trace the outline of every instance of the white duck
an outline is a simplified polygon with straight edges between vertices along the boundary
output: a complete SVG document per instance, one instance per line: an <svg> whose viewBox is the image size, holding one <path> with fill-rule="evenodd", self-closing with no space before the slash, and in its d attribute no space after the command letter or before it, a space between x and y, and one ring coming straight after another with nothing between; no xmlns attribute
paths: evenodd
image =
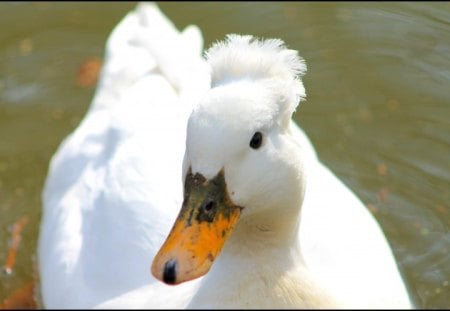
<svg viewBox="0 0 450 311"><path fill-rule="evenodd" d="M299 77L306 69L296 51L286 49L280 39L259 41L249 36L231 35L207 51L208 66L201 58L202 40L199 30L192 25L180 34L154 4L140 4L135 11L126 16L109 38L104 65L93 104L81 124L63 143L52 160L43 196L44 206L39 243L39 259L42 297L45 307L56 308L123 308L226 308L339 307L362 308L408 308L412 306L388 243L375 220L355 195L318 160L313 147L303 132L290 118L305 92ZM175 219L177 220L169 237L163 245Z"/></svg>

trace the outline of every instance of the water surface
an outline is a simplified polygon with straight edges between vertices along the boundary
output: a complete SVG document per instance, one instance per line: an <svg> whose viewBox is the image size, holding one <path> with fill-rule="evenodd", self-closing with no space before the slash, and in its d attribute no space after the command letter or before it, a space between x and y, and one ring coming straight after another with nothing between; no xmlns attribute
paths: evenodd
<svg viewBox="0 0 450 311"><path fill-rule="evenodd" d="M418 306L426 308L450 308L450 68L450 4L437 2L359 3L297 3L293 2L231 3L167 3L159 5L179 28L194 22L202 29L206 46L230 33L248 33L263 37L279 37L306 59L308 70L304 80L308 99L298 108L295 117L311 138L321 158L363 201L379 221L392 246L405 280ZM102 57L107 35L126 13L134 7L134 3L72 3L0 3L0 157L0 266L5 262L13 224L24 216L30 220L22 230L22 239L13 273L0 275L0 301L34 277L35 265L35 251L41 211L40 196L50 158L64 137L76 127L86 111L94 92L94 87L81 84L76 78L81 65L88 60Z"/></svg>

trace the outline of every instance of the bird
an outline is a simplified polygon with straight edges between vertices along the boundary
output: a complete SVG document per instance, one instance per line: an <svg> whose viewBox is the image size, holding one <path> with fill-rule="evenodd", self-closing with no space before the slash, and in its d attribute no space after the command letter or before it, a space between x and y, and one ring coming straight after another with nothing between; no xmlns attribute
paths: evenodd
<svg viewBox="0 0 450 311"><path fill-rule="evenodd" d="M45 308L414 308L389 243L375 218L361 201L319 158L311 141L292 116L306 95L302 77L306 71L306 62L280 39L264 39L245 34L230 34L204 51L201 29L191 24L180 32L155 3L139 3L112 31L106 44L104 62L92 103L79 125L61 144L51 159L42 195L43 205L38 244L40 291Z"/></svg>

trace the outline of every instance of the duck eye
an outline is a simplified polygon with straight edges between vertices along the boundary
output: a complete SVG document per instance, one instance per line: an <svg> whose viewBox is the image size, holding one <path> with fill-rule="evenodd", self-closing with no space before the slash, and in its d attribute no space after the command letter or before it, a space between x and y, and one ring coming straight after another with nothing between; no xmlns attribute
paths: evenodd
<svg viewBox="0 0 450 311"><path fill-rule="evenodd" d="M250 142L250 147L254 149L258 149L261 146L263 137L261 132L256 132L253 136Z"/></svg>

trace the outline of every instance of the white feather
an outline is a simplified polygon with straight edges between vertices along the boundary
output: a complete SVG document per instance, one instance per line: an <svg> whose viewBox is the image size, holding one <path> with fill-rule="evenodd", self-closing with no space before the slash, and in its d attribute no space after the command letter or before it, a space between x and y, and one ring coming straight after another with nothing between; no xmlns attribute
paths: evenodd
<svg viewBox="0 0 450 311"><path fill-rule="evenodd" d="M305 134L290 118L299 101L305 94L300 78L307 68L295 51L287 49L280 39L257 40L250 36L231 35L208 50L207 55L211 70L201 57L202 37L194 25L180 33L154 4L140 4L134 12L129 13L115 29L108 40L104 64L96 94L89 112L79 126L61 145L52 159L43 194L44 207L39 240L39 263L42 297L46 308L183 308L187 307L228 308L287 308L408 308L411 304L388 243L376 221L354 194L317 159L313 146ZM228 189L234 201L245 207L238 225L208 274L204 277L174 287L163 284L150 275L150 263L169 231L183 200L183 174L189 166L208 177L224 168ZM248 146L254 131L261 131L265 140L257 151Z"/></svg>

